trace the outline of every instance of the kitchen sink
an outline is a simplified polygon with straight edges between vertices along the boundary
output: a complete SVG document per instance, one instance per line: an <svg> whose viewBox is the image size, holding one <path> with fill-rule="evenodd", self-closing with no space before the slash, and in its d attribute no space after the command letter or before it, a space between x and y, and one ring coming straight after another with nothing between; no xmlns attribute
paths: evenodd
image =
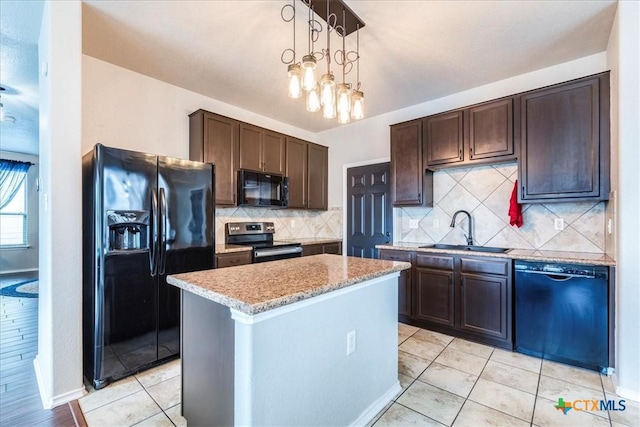
<svg viewBox="0 0 640 427"><path fill-rule="evenodd" d="M485 246L465 245L436 244L431 244L429 245L420 246L420 248L442 249L447 250L459 250L477 252L501 253L505 253L510 249L506 248L490 247Z"/></svg>

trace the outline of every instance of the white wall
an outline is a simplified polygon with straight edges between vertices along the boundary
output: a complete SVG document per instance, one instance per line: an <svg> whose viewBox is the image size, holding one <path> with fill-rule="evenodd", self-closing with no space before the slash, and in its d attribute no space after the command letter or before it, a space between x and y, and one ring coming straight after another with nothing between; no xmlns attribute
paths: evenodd
<svg viewBox="0 0 640 427"><path fill-rule="evenodd" d="M189 151L189 114L198 109L202 109L267 128L313 142L317 139L316 134L294 127L187 90L94 58L83 54L82 61L82 154L88 152L98 142L110 146L188 159Z"/></svg>
<svg viewBox="0 0 640 427"><path fill-rule="evenodd" d="M417 105L366 119L320 133L318 137L318 143L329 146L329 207L342 206L343 189L342 172L344 164L379 158L389 157L389 126L393 124L513 94L601 72L606 70L606 56L604 52L514 77ZM376 102L369 98L366 102Z"/></svg>
<svg viewBox="0 0 640 427"><path fill-rule="evenodd" d="M638 213L640 209L639 171L640 149L638 142L640 138L640 87L638 81L640 74L640 3L633 1L620 1L607 48L607 62L612 71L612 171L613 175L612 188L617 194L617 209L609 214L617 218L617 262L616 335L617 373L614 378L617 393L623 397L640 400L640 310L640 289L638 285L640 274L640 266L638 259L640 236L640 228L638 224Z"/></svg>
<svg viewBox="0 0 640 427"><path fill-rule="evenodd" d="M76 0L62 2L45 1L39 43L40 83L40 197L39 316L38 353L34 362L43 405L47 408L54 407L82 396L84 390L82 376L81 306L82 300L81 265L81 151L81 2Z"/></svg>
<svg viewBox="0 0 640 427"><path fill-rule="evenodd" d="M38 230L39 220L38 193L36 189L36 181L39 173L38 156L28 154L0 151L0 158L34 163L28 170L26 182L27 194L27 248L14 248L0 249L0 273L5 273L27 271L34 271L38 269L38 257L39 247Z"/></svg>

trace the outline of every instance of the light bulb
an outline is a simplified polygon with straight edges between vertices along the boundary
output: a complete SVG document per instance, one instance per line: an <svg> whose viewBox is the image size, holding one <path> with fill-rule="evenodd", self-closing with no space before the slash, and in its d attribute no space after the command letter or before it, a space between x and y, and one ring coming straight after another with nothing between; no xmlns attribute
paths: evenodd
<svg viewBox="0 0 640 427"><path fill-rule="evenodd" d="M338 112L338 123L343 124L349 123L350 121L350 116L349 111L346 111L342 112Z"/></svg>
<svg viewBox="0 0 640 427"><path fill-rule="evenodd" d="M350 112L351 104L351 92L350 88L348 84L343 83L338 85L337 90L337 110L339 118L341 114Z"/></svg>
<svg viewBox="0 0 640 427"><path fill-rule="evenodd" d="M319 111L321 106L320 103L320 98L319 87L317 83L315 88L307 92L306 99L306 107L307 111L311 112L315 112Z"/></svg>
<svg viewBox="0 0 640 427"><path fill-rule="evenodd" d="M354 90L352 94L352 103L351 116L354 120L358 120L364 118L364 95L362 91Z"/></svg>
<svg viewBox="0 0 640 427"><path fill-rule="evenodd" d="M335 118L337 113L336 111L336 107L335 103L331 103L333 104L326 104L322 105L322 113L324 118L326 118L330 119Z"/></svg>
<svg viewBox="0 0 640 427"><path fill-rule="evenodd" d="M302 88L307 91L313 90L317 83L316 77L315 75L316 61L313 55L305 55L302 60L302 68L303 72L302 83Z"/></svg>
<svg viewBox="0 0 640 427"><path fill-rule="evenodd" d="M334 77L333 75L328 73L329 74L324 74L321 78L320 86L321 96L321 103L323 106L327 104L335 104L336 88Z"/></svg>
<svg viewBox="0 0 640 427"><path fill-rule="evenodd" d="M301 87L301 76L302 74L300 65L296 64L292 64L288 66L288 96L291 98L300 98L302 94Z"/></svg>

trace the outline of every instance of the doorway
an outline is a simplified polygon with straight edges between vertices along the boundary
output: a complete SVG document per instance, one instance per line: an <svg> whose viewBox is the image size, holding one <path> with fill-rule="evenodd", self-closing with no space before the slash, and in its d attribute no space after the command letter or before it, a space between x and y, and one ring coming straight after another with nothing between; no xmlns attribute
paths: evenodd
<svg viewBox="0 0 640 427"><path fill-rule="evenodd" d="M348 168L346 174L346 208L347 212L346 225L346 255L351 256L369 258L377 258L378 252L374 246L393 242L392 217L392 208L390 200L390 162L385 162Z"/></svg>

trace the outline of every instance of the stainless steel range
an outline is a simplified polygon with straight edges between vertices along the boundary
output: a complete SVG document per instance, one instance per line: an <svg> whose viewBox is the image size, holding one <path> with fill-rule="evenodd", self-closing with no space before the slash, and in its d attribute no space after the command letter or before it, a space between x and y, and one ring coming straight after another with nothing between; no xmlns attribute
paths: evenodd
<svg viewBox="0 0 640 427"><path fill-rule="evenodd" d="M275 231L274 223L270 222L238 222L236 223L227 223L225 229L225 239L227 244L232 244L249 246L253 246L252 257L252 262L256 263L284 259L298 257L302 256L302 248L300 243L274 241L273 238Z"/></svg>

